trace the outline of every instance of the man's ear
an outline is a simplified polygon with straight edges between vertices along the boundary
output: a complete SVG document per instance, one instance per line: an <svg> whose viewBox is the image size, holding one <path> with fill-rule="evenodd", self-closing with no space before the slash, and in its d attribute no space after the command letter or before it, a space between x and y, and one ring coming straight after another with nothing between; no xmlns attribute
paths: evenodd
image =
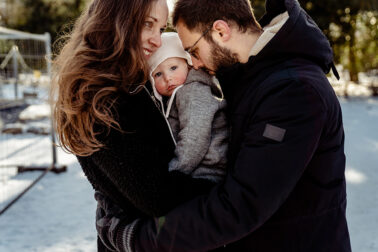
<svg viewBox="0 0 378 252"><path fill-rule="evenodd" d="M216 41L227 42L231 37L231 29L229 25L226 21L222 20L216 20L213 24L213 30L214 38Z"/></svg>

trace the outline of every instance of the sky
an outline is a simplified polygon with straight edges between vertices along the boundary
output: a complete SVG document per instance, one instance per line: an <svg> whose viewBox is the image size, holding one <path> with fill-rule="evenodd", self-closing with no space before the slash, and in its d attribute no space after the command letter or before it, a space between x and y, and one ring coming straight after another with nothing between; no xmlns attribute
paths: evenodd
<svg viewBox="0 0 378 252"><path fill-rule="evenodd" d="M170 11L171 12L173 8L173 3L174 5L175 0L167 0L168 6L168 7Z"/></svg>

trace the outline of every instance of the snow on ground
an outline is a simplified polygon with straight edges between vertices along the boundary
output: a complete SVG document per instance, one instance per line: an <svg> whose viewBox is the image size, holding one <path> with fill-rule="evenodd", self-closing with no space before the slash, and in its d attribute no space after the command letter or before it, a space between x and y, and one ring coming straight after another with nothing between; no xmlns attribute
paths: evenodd
<svg viewBox="0 0 378 252"><path fill-rule="evenodd" d="M18 251L23 252L36 251L40 252L96 251L96 233L94 224L96 203L93 197L93 190L84 175L75 157L58 149L58 164L68 166L67 172L59 174L48 173L17 202L0 217L0 252L8 252ZM0 134L0 211L19 193L30 185L42 172L29 172L16 175L17 171L14 166L18 164L37 166L46 166L52 163L52 148L50 135L37 135L26 132L48 133L51 125L49 118L50 109L46 103L48 95L48 89L19 85L19 96L24 93L36 93L38 97L25 100L29 106L21 112L17 109L9 109L2 112L3 122L3 129L19 127L23 133L18 135ZM0 85L0 97L6 102L10 99L14 99L14 84ZM12 115L18 114L19 121Z"/></svg>
<svg viewBox="0 0 378 252"><path fill-rule="evenodd" d="M49 173L41 180L15 204L4 213L0 218L0 251L3 252L23 251L27 252L32 251L44 252L89 251L96 251L96 235L94 223L95 217L96 202L93 197L93 191L82 172L75 158L72 156L59 151L59 163L68 165L68 172L59 174ZM11 180L21 181L25 184L42 173L38 172L20 174ZM0 188L4 187L0 180ZM8 190L13 190L16 188L8 188Z"/></svg>
<svg viewBox="0 0 378 252"><path fill-rule="evenodd" d="M345 132L346 136L345 141L345 150L347 161L346 173L347 183L348 204L347 209L347 216L349 223L351 240L353 251L360 252L374 252L378 251L378 155L378 99L367 98L369 99L354 98L349 101L341 99L341 103L343 111Z"/></svg>
<svg viewBox="0 0 378 252"><path fill-rule="evenodd" d="M370 97L373 93L372 87L378 88L378 71L374 70L368 73L359 73L359 84L350 81L348 71L343 69L341 65L338 65L337 68L341 78L340 80L337 80L335 76L332 73L328 78L330 82L331 82L335 91L338 96L344 96L346 92L350 97Z"/></svg>
<svg viewBox="0 0 378 252"><path fill-rule="evenodd" d="M24 93L29 94L37 93L39 99L48 99L49 92L47 86L40 87L36 87L29 85L18 85L16 89L16 87L14 83L8 83L6 84L2 82L0 82L0 96L1 98L14 99L16 98L16 91L17 89L17 98L19 99L23 98Z"/></svg>
<svg viewBox="0 0 378 252"><path fill-rule="evenodd" d="M24 121L29 120L36 120L45 118L50 117L51 112L51 108L49 105L49 104L44 103L42 104L35 104L28 107L20 113L19 118L19 119Z"/></svg>
<svg viewBox="0 0 378 252"><path fill-rule="evenodd" d="M96 251L96 235L94 223L96 203L93 197L93 190L83 174L79 165L74 157L59 150L58 155L59 164L68 164L68 171L60 174L49 173L14 205L0 217L0 252L27 251L57 252L66 251L86 252ZM378 251L378 161L378 98L356 98L347 99L339 98L343 109L344 125L346 134L345 149L347 160L346 176L347 180L348 205L347 212L353 251L364 252ZM30 134L13 135L5 134L0 134L0 209L4 207L6 202L10 201L15 193L20 191L41 173L35 172L15 175L15 168L2 168L1 166L15 164L21 161L36 165L49 164L51 155L51 145L49 141L50 136L41 136Z"/></svg>

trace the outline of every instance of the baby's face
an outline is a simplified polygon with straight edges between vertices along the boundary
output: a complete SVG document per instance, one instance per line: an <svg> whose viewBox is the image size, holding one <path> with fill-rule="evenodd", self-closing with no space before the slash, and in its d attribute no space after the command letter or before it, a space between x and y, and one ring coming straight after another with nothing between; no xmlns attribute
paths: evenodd
<svg viewBox="0 0 378 252"><path fill-rule="evenodd" d="M186 60L182 58L175 57L173 58L169 58L159 64L157 68L153 71L152 76L155 82L155 86L157 90L161 95L166 96L171 96L175 88L185 83L187 77L188 71L188 66Z"/></svg>

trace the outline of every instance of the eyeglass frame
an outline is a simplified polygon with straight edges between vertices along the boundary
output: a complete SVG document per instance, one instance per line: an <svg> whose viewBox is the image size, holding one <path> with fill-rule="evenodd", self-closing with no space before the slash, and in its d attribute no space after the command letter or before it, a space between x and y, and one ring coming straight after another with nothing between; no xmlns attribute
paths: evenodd
<svg viewBox="0 0 378 252"><path fill-rule="evenodd" d="M193 57L197 59L199 58L195 55L194 54L193 52L194 48L201 39L212 29L212 26L211 26L207 28L197 40L190 48L186 49L186 53L187 52Z"/></svg>

